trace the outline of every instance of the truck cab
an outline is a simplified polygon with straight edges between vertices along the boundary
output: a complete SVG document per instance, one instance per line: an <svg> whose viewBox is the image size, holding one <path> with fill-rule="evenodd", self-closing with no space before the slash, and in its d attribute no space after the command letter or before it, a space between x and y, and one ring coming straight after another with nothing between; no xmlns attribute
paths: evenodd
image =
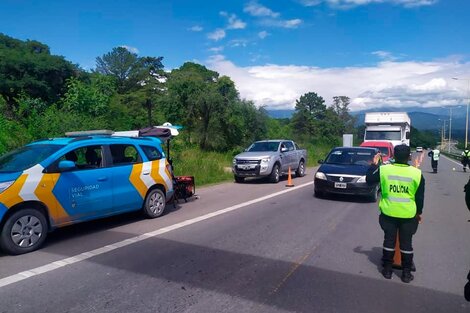
<svg viewBox="0 0 470 313"><path fill-rule="evenodd" d="M365 121L366 127L364 137L364 141L390 141L394 146L402 144L410 145L410 140L411 122L410 118L406 112L371 112L365 114Z"/></svg>

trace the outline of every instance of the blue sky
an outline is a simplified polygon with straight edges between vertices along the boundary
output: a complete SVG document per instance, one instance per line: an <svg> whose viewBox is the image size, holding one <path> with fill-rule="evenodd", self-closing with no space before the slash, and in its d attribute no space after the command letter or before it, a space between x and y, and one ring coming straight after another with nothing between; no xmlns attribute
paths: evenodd
<svg viewBox="0 0 470 313"><path fill-rule="evenodd" d="M94 68L95 58L118 46L125 46L143 56L163 56L166 69L178 68L186 61L196 61L233 78L243 97L272 108L291 108L300 94L314 90L329 101L333 95L347 95L353 99L353 109L384 105L409 106L413 105L432 106L464 104L467 90L466 80L455 81L450 77L470 78L470 1L462 0L317 0L239 1L232 0L170 1L109 1L66 1L0 0L0 32L19 39L34 39L48 44L54 54L62 55L86 69Z"/></svg>

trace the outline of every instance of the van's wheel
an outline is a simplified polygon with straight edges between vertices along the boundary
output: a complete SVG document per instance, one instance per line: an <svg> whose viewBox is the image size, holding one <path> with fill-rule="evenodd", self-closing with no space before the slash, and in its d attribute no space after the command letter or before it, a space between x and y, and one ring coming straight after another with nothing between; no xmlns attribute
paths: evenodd
<svg viewBox="0 0 470 313"><path fill-rule="evenodd" d="M42 245L46 238L48 230L48 226L46 218L43 213L38 210L32 209L21 209L7 218L1 232L0 243L0 247L6 252L13 255L17 255L31 252L37 249Z"/></svg>
<svg viewBox="0 0 470 313"><path fill-rule="evenodd" d="M238 183L242 183L246 180L245 179L244 177L234 176L235 182Z"/></svg>
<svg viewBox="0 0 470 313"><path fill-rule="evenodd" d="M275 164L273 167L271 174L269 176L269 181L272 183L278 183L280 179L280 168L278 164Z"/></svg>
<svg viewBox="0 0 470 313"><path fill-rule="evenodd" d="M301 177L305 176L305 164L303 160L302 159L299 163L298 167L296 171L296 177Z"/></svg>
<svg viewBox="0 0 470 313"><path fill-rule="evenodd" d="M148 193L145 200L143 210L145 215L149 218L155 218L161 216L164 212L166 204L166 199L165 195L163 191L157 188L155 188Z"/></svg>

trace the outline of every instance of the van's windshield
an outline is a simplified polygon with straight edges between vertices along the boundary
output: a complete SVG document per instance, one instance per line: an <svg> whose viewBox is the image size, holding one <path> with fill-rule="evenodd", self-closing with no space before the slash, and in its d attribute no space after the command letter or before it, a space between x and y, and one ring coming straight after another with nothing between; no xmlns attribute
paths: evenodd
<svg viewBox="0 0 470 313"><path fill-rule="evenodd" d="M18 149L12 151L0 157L0 173L20 172L25 170L43 161L52 154L57 151L63 147L63 145L33 144L33 145L24 146Z"/></svg>

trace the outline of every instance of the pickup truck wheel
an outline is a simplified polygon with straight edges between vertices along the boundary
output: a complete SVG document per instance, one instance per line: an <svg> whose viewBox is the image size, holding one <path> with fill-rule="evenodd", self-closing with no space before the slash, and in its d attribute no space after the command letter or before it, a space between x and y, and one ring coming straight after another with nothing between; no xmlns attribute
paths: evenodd
<svg viewBox="0 0 470 313"><path fill-rule="evenodd" d="M234 176L235 182L238 183L242 183L246 180L245 179L244 177Z"/></svg>
<svg viewBox="0 0 470 313"><path fill-rule="evenodd" d="M305 176L305 164L303 160L301 162L300 160L298 167L296 171L296 175L297 177L301 177Z"/></svg>
<svg viewBox="0 0 470 313"><path fill-rule="evenodd" d="M48 230L48 226L47 221L43 213L34 209L22 209L9 216L2 228L0 240L0 247L6 252L13 255L17 255L27 253L36 250L42 245L46 238Z"/></svg>
<svg viewBox="0 0 470 313"><path fill-rule="evenodd" d="M152 190L148 193L148 194L145 199L143 210L145 215L149 218L155 218L161 216L164 212L166 205L166 199L165 195L163 191L157 188Z"/></svg>
<svg viewBox="0 0 470 313"><path fill-rule="evenodd" d="M278 183L280 179L280 169L278 164L275 164L273 167L272 171L269 177L270 182L273 183Z"/></svg>

